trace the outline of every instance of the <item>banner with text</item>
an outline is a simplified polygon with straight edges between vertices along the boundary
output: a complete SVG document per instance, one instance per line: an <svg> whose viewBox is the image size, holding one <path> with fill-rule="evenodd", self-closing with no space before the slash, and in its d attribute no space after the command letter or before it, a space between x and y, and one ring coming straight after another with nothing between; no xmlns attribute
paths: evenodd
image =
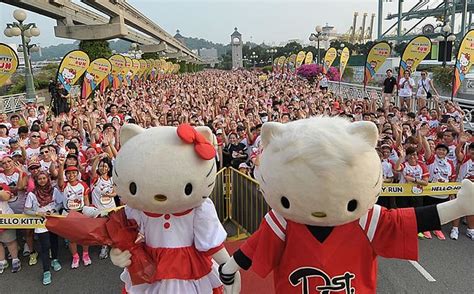
<svg viewBox="0 0 474 294"><path fill-rule="evenodd" d="M408 71L411 73L415 72L417 67L425 58L431 51L431 40L425 36L419 36L414 38L408 43L403 52L402 56L400 60L399 73L399 80L403 77L405 72Z"/></svg>
<svg viewBox="0 0 474 294"><path fill-rule="evenodd" d="M123 78L122 73L123 70L126 65L126 62L125 57L119 54L115 54L110 57L109 60L111 62L112 68L111 72L112 82L112 86L114 90L119 88L121 84Z"/></svg>
<svg viewBox="0 0 474 294"><path fill-rule="evenodd" d="M459 51L456 60L454 75L454 79L452 93L452 98L456 95L467 73L469 73L474 57L474 30L471 30L466 33L459 47Z"/></svg>
<svg viewBox="0 0 474 294"><path fill-rule="evenodd" d="M338 80L342 81L343 74L348 63L350 56L350 51L348 47L344 47L341 53L339 67L340 79Z"/></svg>
<svg viewBox="0 0 474 294"><path fill-rule="evenodd" d="M389 43L385 41L383 41L374 44L369 51L366 58L364 76L364 86L366 86L373 78L377 72L384 63L386 59L390 56L391 52L391 47Z"/></svg>
<svg viewBox="0 0 474 294"><path fill-rule="evenodd" d="M297 54L296 61L296 69L300 67L303 63L305 59L306 55L305 51L301 51Z"/></svg>
<svg viewBox="0 0 474 294"><path fill-rule="evenodd" d="M76 84L76 83L90 65L90 59L88 55L84 52L80 50L73 50L64 56L62 60L58 69L57 78L64 86L65 89L69 92L72 86Z"/></svg>
<svg viewBox="0 0 474 294"><path fill-rule="evenodd" d="M313 62L313 53L311 52L307 52L305 59L304 64L312 64Z"/></svg>
<svg viewBox="0 0 474 294"><path fill-rule="evenodd" d="M91 63L87 69L84 77L82 91L82 99L86 99L103 80L110 74L112 67L110 61L104 58L98 58L91 62Z"/></svg>
<svg viewBox="0 0 474 294"><path fill-rule="evenodd" d="M18 57L16 53L12 48L5 44L1 43L0 44L0 86L1 86L6 83L17 69L18 65Z"/></svg>
<svg viewBox="0 0 474 294"><path fill-rule="evenodd" d="M334 48L332 47L327 50L325 55L324 58L323 69L323 73L326 74L329 70L329 69L335 60L337 56L337 50Z"/></svg>
<svg viewBox="0 0 474 294"><path fill-rule="evenodd" d="M383 184L381 196L441 196L455 194L459 191L461 187L461 183L457 182L449 182L447 183L430 183L426 186L417 185L411 184L393 184L385 183Z"/></svg>

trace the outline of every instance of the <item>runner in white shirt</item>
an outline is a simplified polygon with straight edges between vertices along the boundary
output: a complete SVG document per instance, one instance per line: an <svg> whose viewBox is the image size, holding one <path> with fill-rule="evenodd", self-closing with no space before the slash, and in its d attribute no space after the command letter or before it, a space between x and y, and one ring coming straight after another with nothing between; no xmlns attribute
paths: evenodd
<svg viewBox="0 0 474 294"><path fill-rule="evenodd" d="M411 74L409 71L405 71L404 77L401 78L399 82L399 96L401 100L400 102L402 107L405 105L406 108L410 110L412 95L413 97L413 89L415 85L413 78L411 78Z"/></svg>
<svg viewBox="0 0 474 294"><path fill-rule="evenodd" d="M65 158L59 158L58 185L62 193L62 200L63 206L66 212L73 210L80 212L84 206L89 206L89 190L88 185L78 179L79 169L74 166L69 166L64 170ZM78 268L80 259L77 250L77 244L70 241L69 246L73 259L71 266L72 269ZM84 245L82 258L85 266L89 265L92 263L89 256L88 249L89 246ZM64 180L64 173L67 181Z"/></svg>
<svg viewBox="0 0 474 294"><path fill-rule="evenodd" d="M8 266L8 262L6 259L5 249L4 246L8 247L8 250L12 257L12 272L18 272L21 268L21 263L18 257L18 244L16 240L16 230L0 230L0 273L1 275ZM8 185L0 184L0 214L13 214L13 210L9 207L8 202L13 195L9 190Z"/></svg>
<svg viewBox="0 0 474 294"><path fill-rule="evenodd" d="M474 154L474 144L472 141L469 145L467 152L465 153L462 152L463 146L466 142L466 138L463 136L461 136L457 151L458 159L461 164L459 169L459 173L457 178L458 182L460 182L465 179L470 179L468 180L474 181L474 160L473 162ZM474 241L474 215L466 217L468 224L466 235L469 238ZM450 238L454 240L458 240L459 232L460 219L458 219L453 221L453 226L450 234Z"/></svg>
<svg viewBox="0 0 474 294"><path fill-rule="evenodd" d="M425 69L421 73L421 78L418 82L417 87L417 92L416 96L418 101L418 109L420 109L426 106L427 99L429 99L434 95L440 96L433 84L433 81L429 78L428 77L428 73Z"/></svg>
<svg viewBox="0 0 474 294"><path fill-rule="evenodd" d="M96 157L93 162L91 172L91 179L92 177L91 185L92 205L101 211L111 210L116 207L114 199L116 195L113 184L112 173L112 163L105 153L97 156ZM104 259L108 257L108 249L105 244L101 249L99 256L100 259Z"/></svg>
<svg viewBox="0 0 474 294"><path fill-rule="evenodd" d="M28 193L25 205L25 213L30 215L39 216L44 216L53 214L57 214L61 205L61 193L55 188L51 184L50 176L45 171L40 171L35 178L35 189L31 192ZM51 283L51 275L50 268L53 267L54 271L59 271L61 266L58 260L58 236L55 234L50 232L46 229L40 228L36 228L35 230L41 245L40 257L41 257L43 268L43 284L47 285ZM52 260L50 262L50 251Z"/></svg>

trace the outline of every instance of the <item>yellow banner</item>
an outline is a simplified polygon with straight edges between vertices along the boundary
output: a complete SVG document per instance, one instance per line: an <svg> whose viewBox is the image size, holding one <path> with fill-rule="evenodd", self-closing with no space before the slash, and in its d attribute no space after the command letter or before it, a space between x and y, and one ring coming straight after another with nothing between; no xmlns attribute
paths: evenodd
<svg viewBox="0 0 474 294"><path fill-rule="evenodd" d="M124 77L128 75L126 74L129 74L129 72L133 64L133 62L131 58L127 56L124 56L125 60L125 66L122 70L122 74Z"/></svg>
<svg viewBox="0 0 474 294"><path fill-rule="evenodd" d="M335 60L337 56L337 50L334 48L332 47L328 49L324 57L323 69L323 73L327 73L332 64Z"/></svg>
<svg viewBox="0 0 474 294"><path fill-rule="evenodd" d="M376 73L384 63L386 59L390 56L391 52L391 47L386 41L382 41L375 44L371 47L367 56L366 61L364 76L364 86L368 84L370 80L374 77Z"/></svg>
<svg viewBox="0 0 474 294"><path fill-rule="evenodd" d="M474 30L471 30L466 33L459 47L459 50L456 61L454 83L452 91L452 97L456 96L457 92L460 87L462 82L465 78L466 74L469 73L471 67L474 59Z"/></svg>
<svg viewBox="0 0 474 294"><path fill-rule="evenodd" d="M299 68L303 63L305 59L306 55L305 51L301 51L297 54L296 59L296 68Z"/></svg>
<svg viewBox="0 0 474 294"><path fill-rule="evenodd" d="M296 70L296 61L297 55L295 54L291 54L288 60L288 71L293 72Z"/></svg>
<svg viewBox="0 0 474 294"><path fill-rule="evenodd" d="M110 74L112 66L109 60L102 58L98 58L91 62L85 74L83 83L82 92L82 98L87 98L94 90L100 83L100 82Z"/></svg>
<svg viewBox="0 0 474 294"><path fill-rule="evenodd" d="M425 36L419 36L412 39L407 45L403 53L400 61L399 72L399 78L404 76L405 71L409 71L411 73L415 72L417 67L431 51L431 43L430 39Z"/></svg>
<svg viewBox="0 0 474 294"><path fill-rule="evenodd" d="M307 52L304 62L304 64L312 64L313 62L313 53L311 52Z"/></svg>
<svg viewBox="0 0 474 294"><path fill-rule="evenodd" d="M140 62L140 66L139 77L141 78L145 73L147 69L147 64L146 60L142 59L140 59L139 62Z"/></svg>
<svg viewBox="0 0 474 294"><path fill-rule="evenodd" d="M165 72L170 73L171 73L173 65L173 63L171 62L167 62L167 66L166 67L167 71Z"/></svg>
<svg viewBox="0 0 474 294"><path fill-rule="evenodd" d="M45 229L46 219L41 217L35 217L24 214L0 214L0 229L28 229L41 228Z"/></svg>
<svg viewBox="0 0 474 294"><path fill-rule="evenodd" d="M279 58L278 65L281 67L285 64L286 58L285 56L280 56Z"/></svg>
<svg viewBox="0 0 474 294"><path fill-rule="evenodd" d="M457 182L451 182L447 183L430 183L426 186L417 185L411 184L383 184L381 196L441 196L455 194L459 191L461 187L461 183Z"/></svg>
<svg viewBox="0 0 474 294"><path fill-rule="evenodd" d="M342 77L349 60L350 56L350 51L348 47L344 47L341 53L339 66L340 80L342 80Z"/></svg>
<svg viewBox="0 0 474 294"><path fill-rule="evenodd" d="M18 66L18 57L16 53L12 48L5 44L0 43L0 86L1 86L7 82L16 70Z"/></svg>
<svg viewBox="0 0 474 294"><path fill-rule="evenodd" d="M112 70L111 72L113 76L117 76L121 74L123 70L123 69L126 65L126 61L124 57L122 55L116 54L114 55L112 55L109 59L112 65Z"/></svg>
<svg viewBox="0 0 474 294"><path fill-rule="evenodd" d="M140 70L140 61L136 59L132 59L132 66L130 70L131 70L132 74L132 75L134 78L139 74Z"/></svg>
<svg viewBox="0 0 474 294"><path fill-rule="evenodd" d="M146 59L146 65L147 63L145 74L147 79L150 74L152 70L154 63L155 62L151 59Z"/></svg>
<svg viewBox="0 0 474 294"><path fill-rule="evenodd" d="M57 79L63 84L65 89L69 92L71 88L79 79L84 73L89 66L90 62L89 56L85 52L78 50L73 50L64 56L59 67L58 71L58 75Z"/></svg>

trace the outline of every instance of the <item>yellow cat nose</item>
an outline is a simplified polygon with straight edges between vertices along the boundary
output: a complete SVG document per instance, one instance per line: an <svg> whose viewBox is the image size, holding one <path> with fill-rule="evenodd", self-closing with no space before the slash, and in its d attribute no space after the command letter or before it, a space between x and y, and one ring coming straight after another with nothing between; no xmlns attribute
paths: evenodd
<svg viewBox="0 0 474 294"><path fill-rule="evenodd" d="M158 194L154 196L154 199L157 201L162 202L167 200L167 197L164 195Z"/></svg>
<svg viewBox="0 0 474 294"><path fill-rule="evenodd" d="M313 212L311 215L318 218L322 218L327 216L326 213L322 212Z"/></svg>

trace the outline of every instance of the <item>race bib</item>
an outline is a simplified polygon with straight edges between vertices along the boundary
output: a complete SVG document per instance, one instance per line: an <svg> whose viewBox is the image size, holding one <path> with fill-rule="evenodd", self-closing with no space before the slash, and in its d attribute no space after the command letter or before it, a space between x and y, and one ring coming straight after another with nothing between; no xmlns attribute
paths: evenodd
<svg viewBox="0 0 474 294"><path fill-rule="evenodd" d="M8 201L10 203L16 202L18 200L18 196L14 194L12 196Z"/></svg>
<svg viewBox="0 0 474 294"><path fill-rule="evenodd" d="M101 196L100 199L101 204L103 205L107 205L111 203L112 201L112 197L108 196Z"/></svg>
<svg viewBox="0 0 474 294"><path fill-rule="evenodd" d="M81 208L82 204L81 200L79 199L72 199L67 201L67 208L70 210L79 210Z"/></svg>

